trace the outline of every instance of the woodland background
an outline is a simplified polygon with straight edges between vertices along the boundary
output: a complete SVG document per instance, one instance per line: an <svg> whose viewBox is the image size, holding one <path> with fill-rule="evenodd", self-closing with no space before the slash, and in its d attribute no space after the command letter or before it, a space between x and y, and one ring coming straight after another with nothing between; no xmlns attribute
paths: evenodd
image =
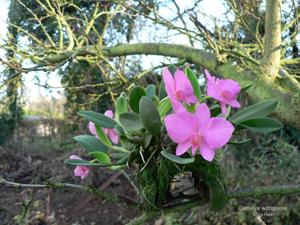
<svg viewBox="0 0 300 225"><path fill-rule="evenodd" d="M268 135L242 134L252 140L246 144L226 147L222 166L227 186L231 189L264 185L300 184L299 166L300 156L300 36L299 32L300 2L295 0L217 0L213 1L201 0L148 0L115 1L73 0L5 0L8 5L7 32L1 39L0 78L0 178L19 183L34 184L59 182L89 185L127 197L132 201L138 201L135 192L123 173L108 172L103 169L96 170L83 182L73 176L71 167L62 163L72 154L82 154L82 149L71 139L74 135L88 132L86 121L81 120L75 113L80 110L93 110L101 112L111 108L116 97L123 91L129 90L134 84L157 84L161 79L161 68L168 65L190 66L198 73L200 83L204 85L203 69L207 68L218 76L237 80L243 86L252 85L241 98L242 105L274 97L279 103L274 115L286 125L281 131ZM57 189L11 188L0 185L0 224L124 224L140 213L138 209L120 202L112 202L80 190L69 188ZM233 200L220 212L211 212L205 205L180 214L170 214L150 223L161 224L297 224L300 219L300 195L248 198L237 201ZM267 214L241 209L248 206L258 206L285 207ZM40 95L33 91L38 88L45 94ZM53 80L59 80L54 86Z"/></svg>

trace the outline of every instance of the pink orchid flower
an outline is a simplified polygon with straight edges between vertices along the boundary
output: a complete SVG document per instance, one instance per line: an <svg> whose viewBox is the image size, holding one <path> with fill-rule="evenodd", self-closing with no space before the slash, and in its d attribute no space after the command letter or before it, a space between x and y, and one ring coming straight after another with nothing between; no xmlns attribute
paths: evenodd
<svg viewBox="0 0 300 225"><path fill-rule="evenodd" d="M180 103L180 101L187 103L197 103L198 101L196 97L194 95L193 88L190 82L187 77L184 73L183 71L178 69L175 73L174 78L173 77L170 72L167 68L163 68L163 78L165 86L166 91L169 98L175 111L182 111L183 107Z"/></svg>
<svg viewBox="0 0 300 225"><path fill-rule="evenodd" d="M230 105L234 108L239 108L241 104L237 101L237 97L241 90L241 88L239 84L235 81L230 79L217 79L213 76L211 76L209 72L207 70L203 70L206 76L208 81L207 84L207 95L219 101L220 101L221 110L223 115L226 115L227 111L226 105Z"/></svg>
<svg viewBox="0 0 300 225"><path fill-rule="evenodd" d="M216 150L224 146L230 139L234 130L234 128L232 124L223 118L211 118L210 112L208 107L204 102L197 107L195 114L186 111L184 112L174 113L167 116L164 120L168 135L175 143L179 143L176 149L176 155L179 156L187 152L191 147L192 153L194 156L198 149L203 158L208 161L212 161L215 156Z"/></svg>
<svg viewBox="0 0 300 225"><path fill-rule="evenodd" d="M74 175L80 177L82 179L84 179L87 175L88 177L88 175L90 171L89 167L85 166L76 166L74 170ZM72 155L71 154L70 159L76 159L80 160L82 159L78 156L76 155Z"/></svg>
<svg viewBox="0 0 300 225"><path fill-rule="evenodd" d="M117 132L116 129L107 128L103 128L104 133L107 135L114 144L118 144L119 140L119 137ZM95 125L94 123L90 121L88 125L89 131L94 135L97 137L98 137ZM112 119L113 119L114 114L113 113L111 110L108 110L103 114Z"/></svg>

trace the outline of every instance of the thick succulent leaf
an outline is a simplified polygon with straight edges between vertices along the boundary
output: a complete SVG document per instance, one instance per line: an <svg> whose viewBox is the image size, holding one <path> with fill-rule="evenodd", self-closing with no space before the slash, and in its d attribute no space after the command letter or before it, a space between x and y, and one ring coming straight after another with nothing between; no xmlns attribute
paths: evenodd
<svg viewBox="0 0 300 225"><path fill-rule="evenodd" d="M116 121L120 122L119 121L119 115L123 113L128 112L128 107L126 98L122 95L120 95L116 100L115 107L116 105L116 116L115 114Z"/></svg>
<svg viewBox="0 0 300 225"><path fill-rule="evenodd" d="M99 127L110 128L114 128L116 124L116 122L112 119L100 113L99 113L92 111L79 111L77 114L85 118L90 121L91 121L96 125L101 126Z"/></svg>
<svg viewBox="0 0 300 225"><path fill-rule="evenodd" d="M158 136L160 133L161 127L162 125L160 116L158 111L156 107L152 101L147 97L142 97L140 103L140 109L139 109L142 122L147 131L154 136Z"/></svg>
<svg viewBox="0 0 300 225"><path fill-rule="evenodd" d="M165 81L161 80L159 91L159 100L164 99L167 95L165 88L164 82Z"/></svg>
<svg viewBox="0 0 300 225"><path fill-rule="evenodd" d="M126 130L130 132L131 131L138 131L144 128L141 118L139 114L135 113L127 112L129 113L122 113L120 116L120 122L124 128Z"/></svg>
<svg viewBox="0 0 300 225"><path fill-rule="evenodd" d="M201 91L200 87L199 82L196 75L190 68L186 68L185 71L186 74L189 80L190 81L193 88L194 94L200 102L201 98Z"/></svg>
<svg viewBox="0 0 300 225"><path fill-rule="evenodd" d="M109 139L100 126L96 125L96 131L99 139L104 145L108 147L112 146L112 145Z"/></svg>
<svg viewBox="0 0 300 225"><path fill-rule="evenodd" d="M233 123L235 124L239 124L247 120L248 120L256 118L262 118L267 116L275 109L277 105L277 101L275 100L265 100L267 101L260 102L256 104L249 106L240 111L239 111L232 116L229 120Z"/></svg>
<svg viewBox="0 0 300 225"><path fill-rule="evenodd" d="M97 151L93 152L90 152L89 155L98 160L100 163L105 164L111 164L111 161L109 155L105 153Z"/></svg>
<svg viewBox="0 0 300 225"><path fill-rule="evenodd" d="M167 98L162 99L159 103L158 108L159 113L161 117L165 116L172 108L171 102L170 102L169 98L165 97Z"/></svg>
<svg viewBox="0 0 300 225"><path fill-rule="evenodd" d="M150 98L151 99L155 96L156 88L157 87L153 84L151 84L147 86L146 89L146 96Z"/></svg>
<svg viewBox="0 0 300 225"><path fill-rule="evenodd" d="M67 164L81 166L100 166L103 164L91 162L86 160L74 159L68 159L63 163Z"/></svg>
<svg viewBox="0 0 300 225"><path fill-rule="evenodd" d="M139 107L140 99L144 96L146 96L146 94L145 90L141 87L137 86L138 87L134 87L131 91L129 95L129 104L132 110L133 111L137 113L139 113Z"/></svg>
<svg viewBox="0 0 300 225"><path fill-rule="evenodd" d="M169 160L171 160L173 162L180 164L189 164L194 162L194 158L187 158L179 157L173 154L169 153L165 151L161 151L161 154L166 158Z"/></svg>
<svg viewBox="0 0 300 225"><path fill-rule="evenodd" d="M282 128L283 127L282 123L274 119L270 118L254 118L256 119L251 119L244 121L238 125L244 127L251 130L252 132L261 133L270 133L278 130Z"/></svg>
<svg viewBox="0 0 300 225"><path fill-rule="evenodd" d="M107 152L107 147L102 143L95 137L90 135L78 135L80 136L76 136L72 138L79 143L83 148L89 152L98 151L103 152Z"/></svg>

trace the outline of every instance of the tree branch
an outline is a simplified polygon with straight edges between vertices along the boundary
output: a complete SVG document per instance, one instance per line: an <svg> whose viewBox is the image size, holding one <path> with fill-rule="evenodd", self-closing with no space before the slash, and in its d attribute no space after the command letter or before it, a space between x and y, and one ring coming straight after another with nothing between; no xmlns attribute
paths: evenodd
<svg viewBox="0 0 300 225"><path fill-rule="evenodd" d="M211 53L198 49L176 44L156 43L143 43L141 44L129 44L119 45L111 47L91 46L63 53L64 54L54 55L45 59L42 63L56 63L72 57L90 55L98 55L100 53L107 57L114 57L132 55L139 55L144 54L166 56L182 59L186 59L187 61L201 66L216 74L228 79L233 79L240 83L243 87L253 83L253 87L247 90L247 92L254 101L259 101L267 99L276 99L278 103L275 113L280 120L296 128L300 129L300 121L299 117L300 113L300 84L298 83L291 85L291 89L286 89L275 82L271 81L268 77L261 76L262 72L259 67L253 65L250 71L230 62L226 63L220 63L215 56Z"/></svg>
<svg viewBox="0 0 300 225"><path fill-rule="evenodd" d="M118 202L123 201L129 204L133 204L136 205L137 203L131 199L125 196L120 195L108 192L105 192L93 187L67 183L61 183L59 182L55 183L45 182L45 184L25 184L13 182L7 180L1 177L0 178L0 185L1 183L4 187L23 188L29 188L48 189L46 188L52 189L50 188L59 189L66 188L79 189L83 191L85 191L92 194L105 199L111 202Z"/></svg>
<svg viewBox="0 0 300 225"><path fill-rule="evenodd" d="M137 203L126 197L107 192L100 191L100 190L89 186L85 186L67 183L57 183L35 184L25 184L7 181L6 179L0 177L0 184L3 184L5 186L17 188L55 188L59 189L66 188L70 188L79 189L94 194L98 196L106 199L112 202L119 202L119 199L131 204L137 204ZM236 199L250 197L254 197L256 198L267 195L286 195L300 193L300 183L295 185L268 186L266 187L257 187L246 189L241 189L229 192L227 195L228 199ZM127 225L131 225L144 224L147 220L156 218L162 214L166 214L174 211L179 212L184 211L191 208L203 205L208 202L204 199L202 200L197 199L174 206L166 207L161 210L157 210L151 211L145 214L130 221Z"/></svg>
<svg viewBox="0 0 300 225"><path fill-rule="evenodd" d="M267 0L266 3L265 27L264 48L263 58L264 62L263 72L269 77L271 81L275 80L278 74L280 68L281 48L281 42L282 44L281 35L281 0Z"/></svg>
<svg viewBox="0 0 300 225"><path fill-rule="evenodd" d="M259 197L267 195L285 195L289 194L300 193L300 184L296 185L286 185L278 186L260 187L252 188L244 190L240 190L235 192L232 192L228 193L228 198L231 199L235 199L249 197ZM143 214L143 215L132 220L128 223L125 225L136 225L145 224L145 222L151 219L155 219L161 215L167 214L173 212L182 212L192 208L200 206L205 204L207 202L203 200L193 200L188 202L187 202L180 205L164 208L163 210L159 211L160 210L153 211Z"/></svg>

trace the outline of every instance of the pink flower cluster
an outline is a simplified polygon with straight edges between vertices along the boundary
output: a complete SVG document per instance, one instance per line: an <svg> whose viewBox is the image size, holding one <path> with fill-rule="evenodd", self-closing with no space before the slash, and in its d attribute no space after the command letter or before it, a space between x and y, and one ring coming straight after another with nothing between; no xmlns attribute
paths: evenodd
<svg viewBox="0 0 300 225"><path fill-rule="evenodd" d="M89 167L85 166L76 166L74 170L74 174L75 176L79 176L82 180L83 179L87 176L88 176L90 170ZM114 129L107 128L103 128L104 133L107 135L114 144L118 144L119 140L119 136L116 130ZM89 130L91 134L98 138L98 137L95 125L94 123L90 121L88 125ZM114 115L112 111L110 110L108 110L103 114L112 119L113 119ZM69 159L77 159L81 160L81 158L75 155L73 155L69 157L71 158Z"/></svg>
<svg viewBox="0 0 300 225"><path fill-rule="evenodd" d="M107 128L103 128L104 133L107 135L114 144L118 144L119 140L119 137L117 131L114 129ZM88 126L89 130L94 136L98 137L95 125L93 122L89 122ZM108 110L103 114L112 119L113 119L114 115L112 111L110 110Z"/></svg>
<svg viewBox="0 0 300 225"><path fill-rule="evenodd" d="M90 171L89 167L85 166L76 166L74 170L74 175L80 177L82 179L84 179L87 175L88 177L88 175ZM71 159L83 160L79 157L80 156L75 155L71 155L70 158Z"/></svg>
<svg viewBox="0 0 300 225"><path fill-rule="evenodd" d="M168 135L174 142L178 144L176 150L176 155L179 156L184 154L190 149L192 150L192 154L195 155L198 150L204 159L210 161L214 159L217 150L223 147L230 139L234 130L233 126L230 122L223 118L217 118L211 117L209 108L206 103L200 104L193 93L193 87L185 74L180 70L176 70L174 78L166 67L163 71L163 77L167 93L173 107L174 113L166 116L164 120ZM240 91L240 85L236 82L232 80L219 80L209 74L207 70L205 72L207 79L207 95L219 101L222 109L222 113L226 115L226 105L229 105L233 107L240 107L240 105L236 99ZM196 109L194 113L188 112L182 103L191 104L196 104Z"/></svg>
<svg viewBox="0 0 300 225"><path fill-rule="evenodd" d="M228 79L219 79L212 76L210 74L207 70L204 70L204 72L208 81L207 82L207 95L219 101L220 103L221 109L224 116L227 112L227 110L226 105L230 105L234 108L239 108L241 104L237 101L237 97L241 90L240 86L236 81Z"/></svg>

